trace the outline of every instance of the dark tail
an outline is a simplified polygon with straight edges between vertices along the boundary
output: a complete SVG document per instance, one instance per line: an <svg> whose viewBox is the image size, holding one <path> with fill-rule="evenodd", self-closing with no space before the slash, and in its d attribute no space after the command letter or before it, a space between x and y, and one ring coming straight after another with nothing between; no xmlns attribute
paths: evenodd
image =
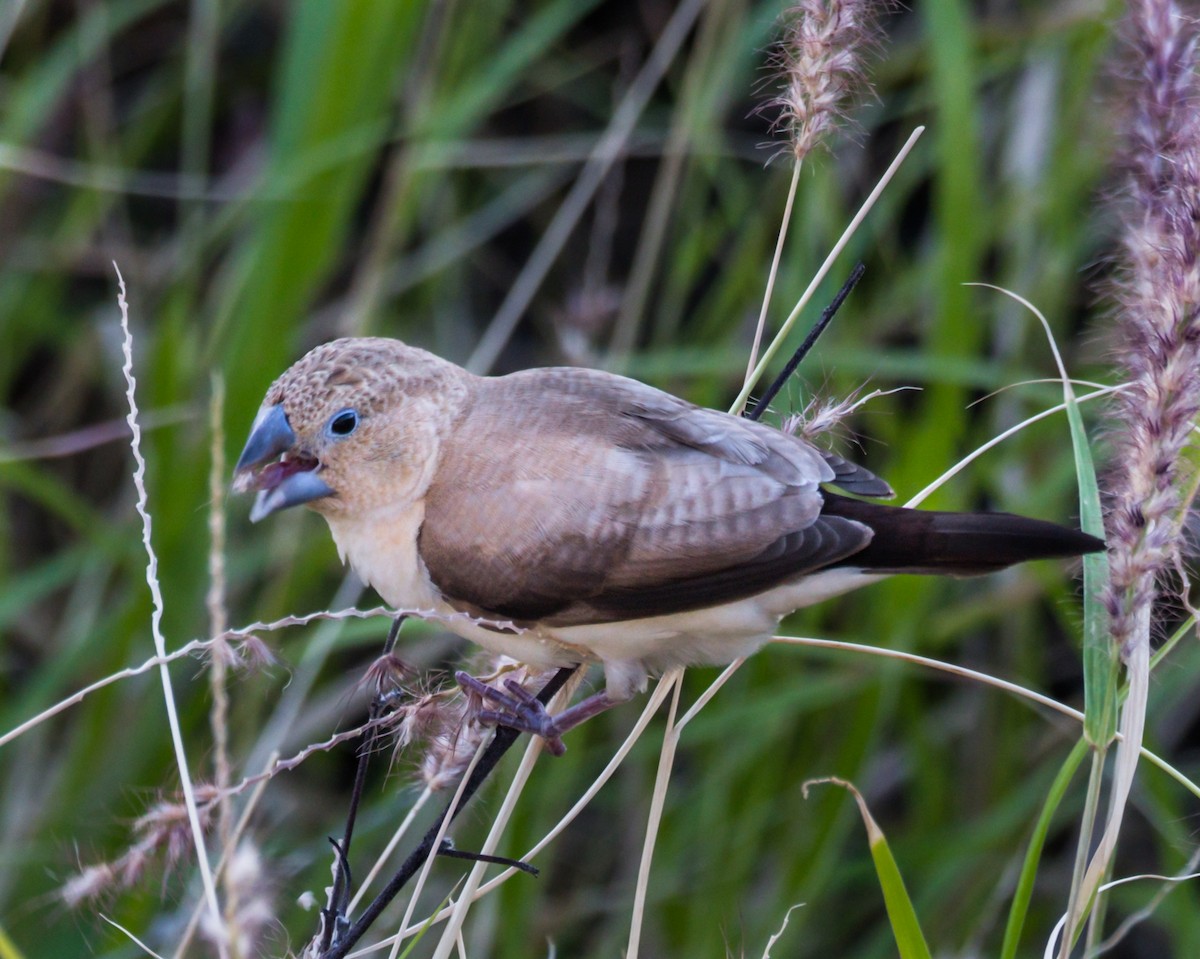
<svg viewBox="0 0 1200 959"><path fill-rule="evenodd" d="M1027 560L1072 557L1105 549L1105 542L1088 534L1051 523L1007 513L954 513L901 508L860 501L825 492L823 514L853 519L875 530L873 540L862 550L844 559L843 564L881 572L968 575L995 571Z"/></svg>

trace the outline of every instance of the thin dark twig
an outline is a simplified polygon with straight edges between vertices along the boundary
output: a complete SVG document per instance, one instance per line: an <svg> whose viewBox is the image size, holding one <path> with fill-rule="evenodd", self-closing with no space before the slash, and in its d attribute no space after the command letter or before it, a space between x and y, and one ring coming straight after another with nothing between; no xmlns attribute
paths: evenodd
<svg viewBox="0 0 1200 959"><path fill-rule="evenodd" d="M339 877L344 874L348 885L352 883L352 875L350 866L343 845L332 837L327 837L327 840L334 849L335 857L337 864L337 872Z"/></svg>
<svg viewBox="0 0 1200 959"><path fill-rule="evenodd" d="M407 614L401 614L394 619L386 638L383 650L383 655L386 656L393 652L401 626L407 618Z"/></svg>
<svg viewBox="0 0 1200 959"><path fill-rule="evenodd" d="M745 414L746 419L758 420L766 410L787 381L794 373L799 364L811 350L819 337L828 326L850 292L857 284L865 272L865 265L859 261L846 281L809 332L804 341L752 409Z"/></svg>
<svg viewBox="0 0 1200 959"><path fill-rule="evenodd" d="M520 731L504 726L497 726L495 735L473 770L456 805L451 802L431 826L421 841L377 896L371 902L342 938L320 954L320 959L343 959L405 885L416 873L432 851L443 821L449 816L451 821L459 814L520 735ZM560 668L537 695L537 699L546 706L579 666Z"/></svg>
<svg viewBox="0 0 1200 959"><path fill-rule="evenodd" d="M462 859L475 862L483 862L518 869L536 877L541 873L537 868L521 860L476 852L456 849L450 839L446 838L437 854L441 857Z"/></svg>
<svg viewBox="0 0 1200 959"><path fill-rule="evenodd" d="M321 914L323 919L322 948L326 947L331 940L337 937L338 933L348 927L349 923L344 914L343 907L335 903L334 897L339 893L331 891L329 905L322 910ZM348 889L352 880L350 866L344 850L340 843L332 837L327 838L335 853L335 890L338 883L343 883Z"/></svg>
<svg viewBox="0 0 1200 959"><path fill-rule="evenodd" d="M378 733L375 722L389 703L389 695L384 691L377 691L369 710L368 730L364 733L359 750L354 782L341 843L329 839L337 851L335 879L324 914L325 922L320 949L327 949L333 941L336 925L345 922L345 912L350 899L351 881L349 850L365 786L365 778ZM401 627L407 616L401 614L392 621L384 646L384 655L390 654L394 648Z"/></svg>

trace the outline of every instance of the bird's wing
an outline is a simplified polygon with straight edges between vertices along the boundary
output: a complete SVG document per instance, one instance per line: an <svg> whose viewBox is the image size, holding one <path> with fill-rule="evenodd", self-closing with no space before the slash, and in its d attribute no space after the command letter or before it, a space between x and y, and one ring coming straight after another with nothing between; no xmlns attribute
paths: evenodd
<svg viewBox="0 0 1200 959"><path fill-rule="evenodd" d="M843 517L823 516L819 484L858 474L805 442L761 424L698 407L634 381L595 371L543 369L482 381L442 447L436 478L427 493L418 549L433 582L452 604L481 613L555 625L610 622L709 606L758 593L785 580L835 562L863 548L873 535L866 525Z"/></svg>
<svg viewBox="0 0 1200 959"><path fill-rule="evenodd" d="M833 485L853 494L877 498L891 498L896 494L887 483L868 470L831 452L821 450L821 454L826 463L834 472L834 478L828 482Z"/></svg>

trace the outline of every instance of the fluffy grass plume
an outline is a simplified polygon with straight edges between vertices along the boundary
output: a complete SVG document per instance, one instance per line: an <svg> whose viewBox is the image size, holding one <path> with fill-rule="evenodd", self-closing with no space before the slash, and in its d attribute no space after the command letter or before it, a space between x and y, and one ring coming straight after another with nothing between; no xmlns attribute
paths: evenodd
<svg viewBox="0 0 1200 959"><path fill-rule="evenodd" d="M799 163L845 121L849 107L867 89L864 56L878 45L876 14L879 5L861 0L803 0L785 11L783 36L774 51L774 64L782 79L783 91L771 103L779 112L778 125L787 131L791 155Z"/></svg>
<svg viewBox="0 0 1200 959"><path fill-rule="evenodd" d="M1186 470L1182 457L1200 407L1200 141L1199 86L1196 73L1197 35L1195 22L1171 0L1138 0L1130 5L1128 33L1132 48L1130 60L1138 69L1127 134L1128 194L1125 209L1124 269L1117 291L1119 301L1117 361L1129 386L1115 401L1121 425L1116 435L1109 532L1113 583L1108 600L1114 639L1126 653L1130 645L1150 640L1136 625L1139 613L1154 603L1156 579L1178 560L1182 538L1183 488Z"/></svg>

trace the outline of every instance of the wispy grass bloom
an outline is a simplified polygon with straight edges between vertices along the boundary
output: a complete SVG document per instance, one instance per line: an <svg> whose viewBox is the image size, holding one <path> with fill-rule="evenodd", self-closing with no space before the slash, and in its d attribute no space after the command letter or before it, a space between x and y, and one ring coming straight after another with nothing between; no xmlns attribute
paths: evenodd
<svg viewBox="0 0 1200 959"><path fill-rule="evenodd" d="M849 106L866 84L862 55L876 44L875 5L858 0L802 0L784 13L785 31L775 53L775 62L782 76L783 92L772 102L780 111L779 123L788 130L792 155L798 163L833 130L841 123Z"/></svg>
<svg viewBox="0 0 1200 959"><path fill-rule="evenodd" d="M777 127L788 129L793 166L792 176L747 366L747 391L753 384L768 311L791 218L803 160L844 118L854 95L866 86L862 57L868 49L878 45L874 14L875 6L863 0L803 0L783 13L784 33L773 54L773 65L781 76L783 92L763 105L778 111ZM768 359L795 318L787 320L775 342L766 350ZM745 402L740 397L736 409Z"/></svg>
<svg viewBox="0 0 1200 959"><path fill-rule="evenodd" d="M1182 456L1200 407L1200 86L1196 77L1197 27L1171 0L1138 0L1130 5L1131 61L1138 71L1128 132L1128 194L1125 215L1125 266L1118 288L1118 359L1129 385L1117 400L1120 422L1109 525L1112 588L1108 600L1114 639L1127 656L1132 644L1149 640L1139 626L1154 599L1156 579L1176 561L1182 540Z"/></svg>

